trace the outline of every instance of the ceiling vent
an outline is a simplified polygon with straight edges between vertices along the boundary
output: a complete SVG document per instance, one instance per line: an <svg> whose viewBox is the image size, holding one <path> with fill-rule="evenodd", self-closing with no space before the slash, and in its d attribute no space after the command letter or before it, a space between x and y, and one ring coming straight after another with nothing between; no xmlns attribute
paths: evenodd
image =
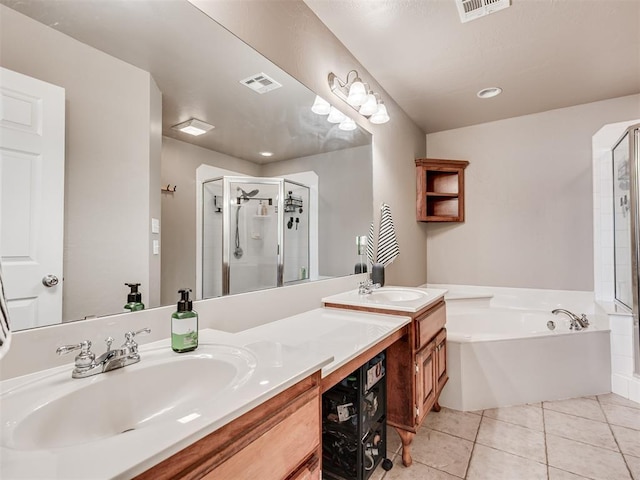
<svg viewBox="0 0 640 480"><path fill-rule="evenodd" d="M282 87L282 85L264 73L260 73L251 76L240 81L240 83L246 86L252 90L260 94L263 94L275 89Z"/></svg>
<svg viewBox="0 0 640 480"><path fill-rule="evenodd" d="M455 0L462 23L470 21L487 15L506 8L510 6L510 0Z"/></svg>

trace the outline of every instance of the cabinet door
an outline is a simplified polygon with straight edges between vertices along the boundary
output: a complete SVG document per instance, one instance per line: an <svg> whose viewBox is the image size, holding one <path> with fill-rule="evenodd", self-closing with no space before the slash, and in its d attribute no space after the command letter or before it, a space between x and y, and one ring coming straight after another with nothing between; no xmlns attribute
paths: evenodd
<svg viewBox="0 0 640 480"><path fill-rule="evenodd" d="M433 405L435 401L437 387L435 365L436 361L435 356L435 341L432 341L415 355L416 364L416 424L420 425L422 421Z"/></svg>
<svg viewBox="0 0 640 480"><path fill-rule="evenodd" d="M318 450L320 433L320 398L317 396L296 410L291 412L288 416L251 443L205 475L202 480L237 479L279 480L290 476L292 471L302 474L304 479L305 467L301 471L297 471L297 465L308 456L312 455ZM313 470L309 469L309 478L314 478L312 474Z"/></svg>
<svg viewBox="0 0 640 480"><path fill-rule="evenodd" d="M435 365L436 369L437 389L438 394L442 389L448 379L446 364L446 329L443 328L436 337L435 342L435 354L436 360Z"/></svg>

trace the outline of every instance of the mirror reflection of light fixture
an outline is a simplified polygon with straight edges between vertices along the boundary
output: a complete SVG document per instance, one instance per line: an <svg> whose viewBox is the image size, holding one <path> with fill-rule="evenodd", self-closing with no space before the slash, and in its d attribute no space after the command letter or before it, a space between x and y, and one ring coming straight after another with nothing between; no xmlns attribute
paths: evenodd
<svg viewBox="0 0 640 480"><path fill-rule="evenodd" d="M339 129L345 131L350 131L354 130L358 127L357 126L355 122L352 118L348 117L345 116L345 118L339 125Z"/></svg>
<svg viewBox="0 0 640 480"><path fill-rule="evenodd" d="M356 70L352 70L347 73L346 80L342 80L333 73L329 72L328 79L330 90L362 115L369 118L374 124L380 124L388 122L390 118L382 100L379 94L374 92L369 89L368 84L364 83Z"/></svg>
<svg viewBox="0 0 640 480"><path fill-rule="evenodd" d="M341 112L337 109L331 105L329 114L327 120L330 123L340 123L345 120L346 116Z"/></svg>
<svg viewBox="0 0 640 480"><path fill-rule="evenodd" d="M330 113L331 105L327 101L320 97L317 94L313 105L311 108L312 112L321 115L326 115Z"/></svg>
<svg viewBox="0 0 640 480"><path fill-rule="evenodd" d="M193 118L186 121L172 126L171 128L182 132L190 135L197 136L201 135L215 128L214 126L200 120Z"/></svg>

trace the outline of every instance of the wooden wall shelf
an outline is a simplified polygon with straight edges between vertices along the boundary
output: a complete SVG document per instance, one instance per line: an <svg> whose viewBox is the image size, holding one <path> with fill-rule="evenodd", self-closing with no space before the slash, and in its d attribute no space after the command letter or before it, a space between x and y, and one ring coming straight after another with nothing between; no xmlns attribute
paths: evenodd
<svg viewBox="0 0 640 480"><path fill-rule="evenodd" d="M416 221L431 222L464 222L464 171L470 162L459 160L431 159L416 159Z"/></svg>

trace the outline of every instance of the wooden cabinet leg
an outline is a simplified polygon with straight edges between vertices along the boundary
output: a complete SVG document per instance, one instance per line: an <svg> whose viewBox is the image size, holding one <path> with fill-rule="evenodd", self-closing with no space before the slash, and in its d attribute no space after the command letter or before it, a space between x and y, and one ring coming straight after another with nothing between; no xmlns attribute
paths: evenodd
<svg viewBox="0 0 640 480"><path fill-rule="evenodd" d="M440 412L441 408L441 407L438 401L436 401L433 406L432 409L432 410L436 412Z"/></svg>
<svg viewBox="0 0 640 480"><path fill-rule="evenodd" d="M396 430L402 442L402 459L404 467L408 467L412 465L411 448L410 446L415 435L416 434L397 428Z"/></svg>

